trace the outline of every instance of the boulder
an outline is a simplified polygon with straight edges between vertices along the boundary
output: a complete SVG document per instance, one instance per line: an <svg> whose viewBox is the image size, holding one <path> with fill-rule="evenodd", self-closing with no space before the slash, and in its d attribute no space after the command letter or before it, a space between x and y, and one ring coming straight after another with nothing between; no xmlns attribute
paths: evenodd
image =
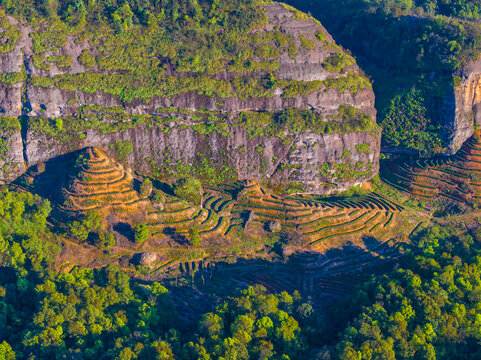
<svg viewBox="0 0 481 360"><path fill-rule="evenodd" d="M267 227L268 231L273 232L277 232L281 231L282 227L279 221L270 221L267 223Z"/></svg>
<svg viewBox="0 0 481 360"><path fill-rule="evenodd" d="M153 267L158 260L158 255L154 253L142 253L140 257L139 264L143 266L152 267Z"/></svg>

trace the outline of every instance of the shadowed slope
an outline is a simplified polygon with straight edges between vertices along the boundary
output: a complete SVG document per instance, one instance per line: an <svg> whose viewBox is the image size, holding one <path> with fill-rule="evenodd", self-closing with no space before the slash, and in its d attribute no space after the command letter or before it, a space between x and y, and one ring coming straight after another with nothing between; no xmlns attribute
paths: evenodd
<svg viewBox="0 0 481 360"><path fill-rule="evenodd" d="M474 135L470 138L456 154L450 157L436 157L428 159L422 159L410 160L402 162L389 162L383 169L384 180L395 187L419 198L424 199L435 199L442 198L459 203L473 205L475 200L481 198L481 131L476 131Z"/></svg>

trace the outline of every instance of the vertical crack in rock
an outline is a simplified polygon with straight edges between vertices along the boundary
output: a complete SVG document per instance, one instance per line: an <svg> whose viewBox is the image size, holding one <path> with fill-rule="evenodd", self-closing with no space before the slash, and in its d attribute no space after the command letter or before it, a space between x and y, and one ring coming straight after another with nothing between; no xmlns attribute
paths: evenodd
<svg viewBox="0 0 481 360"><path fill-rule="evenodd" d="M21 130L21 134L23 150L23 159L25 164L28 164L27 139L28 124L28 120L29 114L32 109L29 99L28 94L28 85L30 81L31 76L31 72L29 60L24 50L21 54L23 60L24 70L26 73L26 78L22 86L22 106L20 120Z"/></svg>

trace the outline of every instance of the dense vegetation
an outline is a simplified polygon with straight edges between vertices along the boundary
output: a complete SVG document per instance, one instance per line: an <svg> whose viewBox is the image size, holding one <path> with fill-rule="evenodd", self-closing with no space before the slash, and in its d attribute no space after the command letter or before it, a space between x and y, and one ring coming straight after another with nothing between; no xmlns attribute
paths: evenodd
<svg viewBox="0 0 481 360"><path fill-rule="evenodd" d="M382 276L374 279L364 287L350 303L351 311L347 316L358 313L355 319L343 332L337 347L339 359L408 359L412 358L427 359L467 359L478 358L481 353L480 341L481 337L480 330L481 313L479 305L481 298L481 271L479 237L479 228L473 236L463 233L459 229L434 227L421 233L410 248L406 249L406 265L389 275Z"/></svg>
<svg viewBox="0 0 481 360"><path fill-rule="evenodd" d="M403 11L410 11L417 14L438 14L446 16L458 17L463 19L478 20L481 14L480 12L481 4L480 0L399 0L395 1L387 0L375 0L366 2L373 8L379 9L387 13Z"/></svg>
<svg viewBox="0 0 481 360"><path fill-rule="evenodd" d="M445 100L452 95L452 87L460 82L459 71L465 63L479 54L480 50L481 31L477 23L479 5L477 1L352 0L330 1L303 1L291 0L290 3L317 16L341 44L353 52L361 66L371 77L376 95L376 107L378 111L378 123L388 130L383 134L383 143L385 148L395 147L413 150L423 154L431 154L443 151L451 134L446 129L444 125L454 116L453 109L448 106Z"/></svg>
<svg viewBox="0 0 481 360"><path fill-rule="evenodd" d="M255 1L229 1L223 0L210 2L206 1L188 0L177 1L169 0L145 0L137 1L133 0L121 1L112 0L108 1L59 0L55 1L31 1L27 0L17 1L2 0L0 4L6 8L9 13L29 19L50 18L59 17L68 23L83 20L94 26L99 24L108 19L112 26L116 26L117 20L122 25L140 24L147 27L153 16L160 16L164 18L163 26L170 29L179 30L182 24L176 21L188 21L190 17L197 22L206 21L207 14L212 10L211 16L221 15L225 9L237 15L230 18L226 16L228 12L220 19L224 24L228 23L230 29L242 30L250 26L249 22L254 18L259 17L252 5Z"/></svg>
<svg viewBox="0 0 481 360"><path fill-rule="evenodd" d="M271 294L263 286L248 287L219 300L213 309L189 323L176 311L189 303L173 305L177 299L159 282L137 280L115 265L98 268L74 268L66 273L58 260L62 231L78 243L91 242L108 255L116 240L111 233L102 232L100 214L91 211L59 229L50 223L51 204L35 194L0 190L0 359L140 359L221 360L264 359L287 360L318 358L331 359L467 359L481 357L481 231L453 225L422 230L397 249L402 256L395 271L372 278L355 293L323 312L317 307L319 299L303 299L298 292ZM192 89L209 94L230 94L230 85L202 77L187 85L165 76L161 58L148 57L153 53L169 58L178 71L214 75L227 65L246 71L247 66L269 72L279 53L264 45L273 40L295 57L289 38L277 34L266 40L259 35L248 37L246 32L265 20L252 1L229 0L197 1L154 0L134 1L0 1L9 13L23 18L44 31L33 41L38 69L48 70L49 66L69 67L69 58L44 55L58 48L68 34L100 42L93 29L101 29L103 53L96 57L85 50L78 60L86 66L113 72L107 76L80 75L54 78L28 78L32 84L93 92L106 89L126 101L153 97L152 86L162 78L170 92ZM440 108L447 90L459 80L452 75L466 60L477 54L480 32L471 22L480 18L476 1L346 0L329 2L327 14L343 14L328 21L344 41L374 65L368 66L381 96L378 102L386 146L402 147L425 153L440 151L445 145L446 135L442 133ZM327 133L352 130L376 132L368 117L351 106L341 106L329 122L323 122L311 111L288 110L280 113L243 113L231 121L248 129L250 136L284 133L285 128L300 131L309 128ZM239 77L233 83L246 96L264 94L280 84L291 97L328 86L355 94L359 86L368 86L363 78L309 82L278 82L272 75L246 83ZM35 122L32 128L71 140L67 133L84 127L89 120L104 132L122 131L122 114L109 107L103 110L118 116L119 124L112 125L81 111L79 117ZM199 181L188 177L174 184L173 193L188 202L202 206L204 189ZM194 130L205 135L215 130L230 137L220 121L200 119ZM352 58L335 54L322 65L338 72L352 64ZM271 239L285 245L300 245L303 238L296 232L282 232ZM144 244L152 233L147 224L139 223L132 230L136 245ZM120 160L125 160L133 150L133 143L120 141L111 145ZM199 226L188 229L193 249L201 245ZM275 212L283 203L278 199L257 207ZM11 28L7 34L0 51L7 50L16 36ZM145 179L139 191L146 197L152 192L152 184ZM141 124L159 125L151 117L131 116ZM231 202L209 196L220 210ZM369 44L354 40L359 32L374 40ZM359 153L370 153L371 143L355 146ZM257 65L249 61L256 53L267 61ZM325 226L327 240L338 225ZM326 5L323 1L310 3L311 9ZM4 82L27 81L19 76ZM302 42L306 48L313 45L305 37ZM376 210L365 202L367 213ZM47 17L53 26L41 22ZM345 148L343 158L352 155ZM5 144L0 141L0 155ZM148 46L152 53L143 53ZM367 224L379 215L372 215Z"/></svg>
<svg viewBox="0 0 481 360"><path fill-rule="evenodd" d="M411 243L398 249L404 256L401 267L391 273L373 278L353 297L348 297L329 312L318 313L314 310L317 299L306 304L298 293L268 294L264 287L250 287L224 299L214 310L201 316L197 324L180 321L169 291L158 282L143 283L135 280L114 265L96 269L74 269L66 274L54 270L54 260L58 252L57 237L49 228L47 218L50 212L49 202L31 194L3 190L0 195L0 273L0 355L7 359L59 359L81 353L85 359L304 359L316 353L336 359L468 359L480 354L480 308L481 294L480 233L479 228L471 233L458 226L427 228L414 236Z"/></svg>
<svg viewBox="0 0 481 360"><path fill-rule="evenodd" d="M60 75L52 79L48 77L32 77L32 84L40 86L54 85L60 88L71 90L78 89L87 92L103 91L129 102L135 98L147 101L159 92L170 95L187 90L195 90L209 94L225 95L232 92L230 82L209 79L205 74L214 74L224 69L226 64L238 59L247 61L254 55L252 45L246 36L248 31L264 22L264 15L254 2L231 2L225 1L212 3L192 1L164 1L120 3L100 1L85 3L81 0L74 2L2 2L8 13L24 18L37 25L39 32L33 35L34 66L47 70L54 64L61 68L69 68L68 54L53 58L51 54L65 46L68 35L80 42L89 37L98 55L86 48L77 60L92 72ZM191 72L202 75L181 79L163 74L170 64L179 72ZM99 74L97 69L109 74ZM259 39L260 46L264 39Z"/></svg>
<svg viewBox="0 0 481 360"><path fill-rule="evenodd" d="M189 342L184 347L184 355L185 359L276 359L302 359L307 350L307 340L301 330L298 321L305 321L313 312L312 307L306 303L302 303L298 293L292 296L284 292L278 295L268 294L262 286L248 288L240 292L237 296L229 299L217 308L215 312L204 314L199 323L199 342Z"/></svg>
<svg viewBox="0 0 481 360"><path fill-rule="evenodd" d="M218 306L215 312L202 315L196 335L190 331L191 323L181 328L166 288L156 282L148 284L136 282L116 267L110 266L98 270L74 269L68 273L59 273L53 269L55 257L58 253L56 236L48 229L46 219L50 212L50 203L28 193L18 193L5 190L0 193L0 274L0 355L2 359L60 359L81 353L85 359L174 359L198 359L248 359L254 357L264 358L297 359L308 349L299 325L312 310L307 304L303 304L298 293L293 297L285 293L278 295L267 294L263 287L249 288Z"/></svg>

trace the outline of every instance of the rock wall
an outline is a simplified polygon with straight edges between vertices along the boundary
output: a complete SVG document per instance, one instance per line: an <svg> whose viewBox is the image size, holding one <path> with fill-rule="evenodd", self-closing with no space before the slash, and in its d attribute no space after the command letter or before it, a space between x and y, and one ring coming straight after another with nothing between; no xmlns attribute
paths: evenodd
<svg viewBox="0 0 481 360"><path fill-rule="evenodd" d="M26 170L21 132L19 128L10 128L4 129L0 128L0 184L11 181L18 177Z"/></svg>
<svg viewBox="0 0 481 360"><path fill-rule="evenodd" d="M348 133L343 135L335 133L319 134L310 131L290 134L288 142L277 137L250 137L248 132L240 127L230 127L228 136L216 132L206 135L196 134L192 128L180 128L174 125L168 134L160 128L143 125L120 133L102 134L92 130L87 132L85 138L76 143L68 143L60 144L47 135L31 132L27 133L25 154L29 165L47 161L52 158L88 146L96 146L105 149L112 155L116 155L114 144L118 142L132 142L133 150L124 160L135 169L147 174L165 174L182 172L179 167L197 168L199 173L214 171L220 173L227 172L242 180L247 179L281 184L299 183L304 191L319 193L331 193L335 191L342 191L372 178L378 172L380 135L367 132ZM359 148L359 144L364 144L364 149Z"/></svg>
<svg viewBox="0 0 481 360"><path fill-rule="evenodd" d="M87 104L96 104L104 106L124 106L127 112L138 113L153 113L159 107L173 107L193 110L197 109L228 112L245 111L279 111L287 108L314 109L328 116L335 115L340 104L352 105L375 119L374 94L370 85L353 93L347 89L341 92L323 88L305 95L285 98L282 89L278 88L262 97L245 99L237 97L220 98L199 94L196 90L168 97L155 96L147 103L135 100L128 104L107 93L96 92L92 94L79 91L67 91L51 87L33 86L31 82L26 87L25 95L30 107L29 116L56 117L74 114L80 106ZM343 78L351 74L363 76L357 65L353 64L346 73L335 73L325 70L321 64L331 55L342 51L323 27L313 19L297 20L293 13L279 4L265 5L268 22L266 26L256 30L267 33L279 28L283 33L293 36L294 42L298 49L295 59L284 51L278 60L280 69L274 73L277 79L309 82L331 78ZM103 72L96 66L88 69L77 60L83 50L89 49L93 54L97 53L96 49L90 45L88 41L79 42L71 37L67 38L66 45L60 48L54 53L45 52L45 56L66 56L71 58L71 66L67 69L58 67L54 62L47 71L34 65L30 27L21 27L23 37L15 50L15 54L0 54L0 65L4 62L8 64L8 72L21 70L24 65L29 76L53 78L58 75ZM211 76L218 80L230 80L239 75L261 78L268 75L264 70L251 74L230 73L226 71ZM4 105L6 115L20 116L21 107ZM166 66L166 74L182 77L191 76L193 74L176 72L172 66ZM314 48L310 49L301 46L300 36L315 42ZM21 93L15 92L6 94L11 99L8 103L19 102ZM320 41L314 34L323 33L324 40ZM73 104L70 99L77 99Z"/></svg>
<svg viewBox="0 0 481 360"><path fill-rule="evenodd" d="M302 183L306 190L321 193L343 190L369 179L378 172L380 134L373 132L352 132L344 134L287 131L284 138L263 136L253 137L242 127L229 125L230 137L217 133L202 136L183 124L171 124L168 134L159 127L142 125L120 132L104 134L92 128L84 133L74 135L75 139L66 143L47 133L33 129L25 125L38 118L46 121L78 115L83 104L122 108L124 114L158 115L158 108L170 108L192 111L207 111L233 115L245 111L255 112L280 111L292 108L311 110L326 120L336 118L340 105L351 105L375 121L374 95L369 84L363 88L328 88L323 86L302 95L284 97L284 89L277 87L264 96L254 97L233 96L221 98L190 91L170 96L154 96L147 102L137 100L127 103L106 92L87 92L76 89L65 90L52 85L38 85L32 80L42 78L50 79L67 74L103 73L97 66L86 69L78 58L86 48L94 55L99 52L89 41L67 37L65 45L53 51L47 51L41 56L65 56L71 58L71 65L64 69L51 62L47 70L36 65L33 39L40 27L34 29L9 17L8 21L19 29L22 35L13 51L0 55L0 75L11 73L23 74L23 80L0 82L0 115L22 117L23 129L7 136L8 147L4 162L8 162L14 171L0 171L0 181L10 182L24 170L24 164L29 166L86 146L99 146L114 153L112 146L116 141L132 142L134 150L126 160L137 170L151 174L165 167L173 169L180 162L188 166L194 166L201 156L215 167L231 169L241 179ZM295 58L284 52L279 56L279 70L274 72L275 79L308 82L347 78L351 75L366 79L355 63L339 73L328 71L321 64L334 53L344 53L320 24L312 18L299 19L285 6L274 3L265 6L267 25L255 31L268 32L275 30L292 36L298 49ZM210 76L216 79L231 81L236 76L249 76L260 78L270 75L265 72L238 74L226 71ZM164 64L166 74L178 77L194 76L192 74L176 72L172 65ZM358 153L356 145L367 145L370 150ZM302 45L302 37L315 45L310 48Z"/></svg>

